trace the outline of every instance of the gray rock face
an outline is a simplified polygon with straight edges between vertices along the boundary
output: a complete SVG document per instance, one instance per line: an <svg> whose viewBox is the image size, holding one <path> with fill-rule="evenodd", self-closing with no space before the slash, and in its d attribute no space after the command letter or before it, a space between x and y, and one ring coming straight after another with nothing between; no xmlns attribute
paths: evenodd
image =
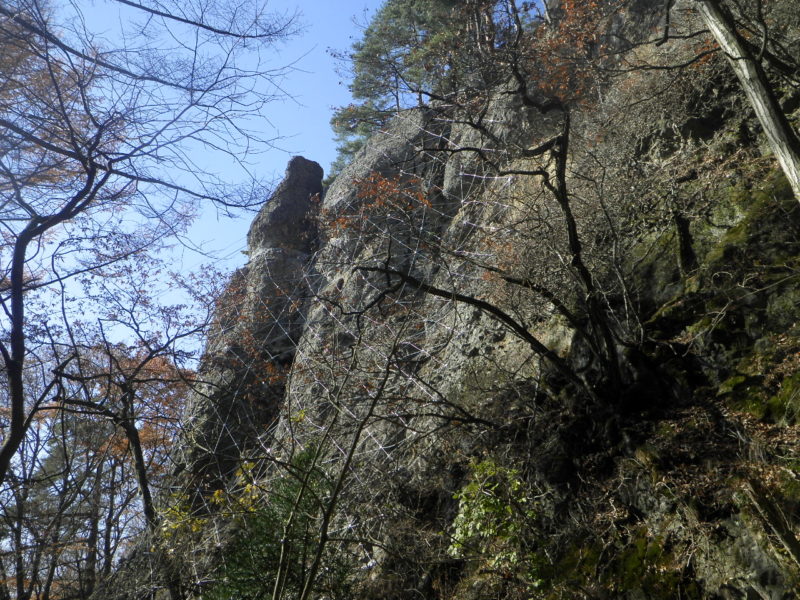
<svg viewBox="0 0 800 600"><path fill-rule="evenodd" d="M253 222L248 234L248 246L251 253L266 248L278 248L309 252L316 240L316 225L313 218L317 208L313 205L321 200L323 169L318 163L296 156L290 160L283 180Z"/></svg>
<svg viewBox="0 0 800 600"><path fill-rule="evenodd" d="M190 409L186 447L180 466L201 491L218 487L239 462L242 455L275 420L283 396L285 379L294 357L296 346L303 329L305 305L309 296L306 273L312 250L317 242L316 218L321 200L323 170L317 163L298 156L291 159L284 179L256 217L248 234L248 264L233 275L226 294L218 302L215 328L211 332L202 368L204 384L197 390Z"/></svg>
<svg viewBox="0 0 800 600"><path fill-rule="evenodd" d="M404 174L409 175L430 174L431 163L425 159L423 148L441 138L441 134L437 130L434 114L424 110L417 109L404 112L396 117L380 134L370 138L351 164L345 167L326 194L324 204L325 209L332 211L343 210L355 201L356 189L352 182L362 180L375 171L384 175Z"/></svg>
<svg viewBox="0 0 800 600"><path fill-rule="evenodd" d="M570 421L568 400L548 413L549 423L525 419L535 410L541 362L520 339L475 307L419 292L411 286L398 286L375 270L387 265L408 270L436 286L479 298L492 298L500 286L483 280L467 257L484 257L493 230L505 237L508 222L520 223L538 208L521 178L489 176L468 153L437 152L436 148L486 145L486 140L472 127L442 124L437 115L410 110L380 133L339 177L323 203L328 218L359 216L327 231L303 278L315 282L300 327L288 338L295 342L291 375L273 431L263 439L278 460L289 463L299 450L313 450L330 439L320 458L330 477L347 476L330 529L375 542L346 547L352 559L363 563L364 598L438 597L429 589L433 571L415 570L408 564L429 565L448 560L448 540L437 532L451 528L459 507L452 497L464 484L467 466L490 445L512 452L511 436L529 436L528 463L543 485L541 512L554 515L576 500L568 492L577 481L573 448L592 436ZM754 528L730 532L725 544L709 545L702 558L695 558L696 578L707 583L709 598L723 590L785 590L784 581L759 587L758 579L779 571L756 545ZM514 104L502 93L487 113L495 137L504 140L504 151L534 146L553 133L556 124ZM515 314L548 346L564 356L572 352L574 332L544 304L519 295L511 300ZM388 191L379 198L381 210L361 210L370 200L358 185L375 172L396 182L401 197L421 179L430 204L402 211L390 204L396 192ZM636 488L627 499L621 487L616 498L639 510L651 531L667 531L677 508L663 508L656 491ZM472 420L494 423L485 434L469 427L449 430L450 423ZM743 550L757 569L745 573L739 558ZM633 588L624 598L648 597ZM490 594L478 590L464 597L485 598ZM349 459L348 473L337 470ZM265 301L255 294L250 302ZM253 289L267 290L260 282Z"/></svg>
<svg viewBox="0 0 800 600"><path fill-rule="evenodd" d="M405 266L441 287L478 295L487 290L458 256L437 253L436 245L468 253L479 251L480 237L472 237L473 230L493 217L496 200L484 192L495 180L478 176L467 153L447 153L448 144L478 145L485 142L473 129L451 127L442 111L415 111L407 112L388 125L385 132L371 139L356 160L341 173L327 194L323 206L331 217L359 216L327 231L314 261L316 300L310 307L295 359L283 414L269 443L275 455L288 462L297 448L314 449L323 430L337 442L325 452L325 465L341 465L344 446L357 444L351 468L356 475L343 493L335 524L364 523L358 535L376 540L376 547L363 549L363 562L376 565L369 577L391 576L391 552L417 553L423 563L428 553L442 550L430 531L408 532L406 524L422 503L430 503L429 521L453 518L453 491L460 485L459 465L442 448L455 448L466 456L476 448L476 437L467 429L454 436L438 433L453 415L492 414L500 407L481 405L509 372L523 378L534 373L529 349L514 336L506 336L499 325L476 309L405 288L381 301L388 284L385 276L358 267ZM526 111L517 111L501 93L487 118L497 136L519 145L532 144L542 132L542 121L530 118ZM399 193L389 190L375 198L365 195L359 183L375 173L396 183ZM410 588L423 588L425 575L403 582ZM404 205L422 191L429 204Z"/></svg>

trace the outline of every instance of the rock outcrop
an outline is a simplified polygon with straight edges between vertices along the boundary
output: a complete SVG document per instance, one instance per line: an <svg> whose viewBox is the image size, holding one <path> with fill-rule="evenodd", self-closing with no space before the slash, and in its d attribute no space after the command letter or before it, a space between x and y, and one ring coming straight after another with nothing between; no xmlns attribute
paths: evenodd
<svg viewBox="0 0 800 600"><path fill-rule="evenodd" d="M314 454L334 489L317 509L326 517L323 547L322 563L341 567L343 559L355 575L335 583L359 598L461 598L510 597L533 584L522 579L511 585L504 576L526 560L539 588L610 590L624 598L676 597L686 589L691 597L786 597L793 585L791 571L770 549L770 529L755 517L744 491L722 500L727 480L717 478L720 472L746 472L724 456L734 452L724 431L744 435L741 422L718 416L715 424L695 422L708 396L686 387L685 374L669 380L631 353L624 364L629 382L619 405L596 406L541 390L554 384L554 374L524 339L476 304L451 300L387 276L387 268L401 268L433 288L491 300L495 306L506 306L554 351L591 376L591 353L568 323L530 290L506 289L495 279L482 277L476 264L494 235L509 235L509 221L519 227L520 210L533 210L526 181L513 177L487 178L474 157L440 152L448 144L485 144L479 133L442 123L442 112L410 111L374 140L328 191L321 208L319 247L298 232L287 232L285 218L271 234L268 215L284 215L279 204L256 220L251 238L251 264L239 276L247 292L237 306L271 358L287 366L288 380L258 393L272 428L250 440L271 456L260 463L258 481L268 490L285 465ZM507 103L501 94L490 119L498 132L514 134L507 147L535 146L552 132L549 124ZM628 281L658 302L665 284L681 290L672 251L656 256ZM482 520L490 534L473 533L476 542L500 545L467 561L459 542L470 518ZM508 533L525 522L549 540L527 557L517 560L519 534ZM227 441L228 465L214 473L225 475L236 460L253 460L245 441ZM213 345L223 354L239 356L241 329ZM708 247L725 242L724 231L693 232L693 240ZM491 477L482 492L507 505L483 505L471 494L481 477ZM706 440L681 459L680 431ZM392 183L377 209L368 187L375 180ZM711 494L698 509L680 486ZM247 407L248 422L254 420L246 394L225 395L229 402ZM494 484L536 491L536 501L529 495L497 492ZM282 308L261 321L256 309L275 302ZM518 260L542 260L535 245L526 256L513 249ZM764 506L785 511L786 501L764 497ZM240 435L247 429L227 416L226 427ZM383 202L389 197L403 198L405 212ZM656 318L676 328L673 309ZM302 303L288 309L287 286ZM634 524L614 530L614 519L627 519ZM694 481L685 479L684 468L698 470ZM494 577L480 569L504 565ZM317 189L301 188L298 203ZM425 191L424 203L412 205L420 189ZM591 215L582 215L585 228L594 227ZM291 220L302 223L307 213L300 210ZM542 276L559 277L558 270L541 270ZM657 274L664 282L636 279ZM520 503L535 502L535 510L522 509ZM678 358L679 369L696 369ZM284 335L270 337L275 325ZM475 510L491 511L477 518Z"/></svg>
<svg viewBox="0 0 800 600"><path fill-rule="evenodd" d="M298 341L302 335L310 293L308 268L317 240L317 217L321 202L323 169L316 163L299 156L290 160L283 180L255 218L248 234L248 263L234 274L224 296L219 300L215 324L210 334L200 377L208 383L198 387L189 411L187 433L178 467L182 478L191 478L204 491L218 489L240 463L242 457L268 428L274 425L283 398L285 376L293 361Z"/></svg>
<svg viewBox="0 0 800 600"><path fill-rule="evenodd" d="M797 591L798 413L800 212L785 181L751 139L737 137L753 120L727 108L740 100L712 64L706 78L635 74L611 86L593 113L573 113L570 151L558 182L557 149L565 120L525 105L507 84L491 89L475 114L457 114L449 104L405 111L369 141L321 199L322 169L306 159L292 158L284 181L256 219L248 237L250 262L232 279L203 363L204 379L191 408L178 482L198 531L186 531L183 543L206 558L192 562L185 586L198 598L279 597L333 598L466 600L532 598L792 598ZM622 101L635 92L648 100Z"/></svg>

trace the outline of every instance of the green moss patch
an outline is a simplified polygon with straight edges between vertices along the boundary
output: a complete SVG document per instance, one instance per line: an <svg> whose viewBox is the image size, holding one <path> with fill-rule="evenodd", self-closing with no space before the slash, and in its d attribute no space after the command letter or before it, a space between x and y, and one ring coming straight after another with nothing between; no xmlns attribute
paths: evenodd
<svg viewBox="0 0 800 600"><path fill-rule="evenodd" d="M633 530L628 540L621 540L613 547L602 548L599 544L590 542L568 550L554 568L553 577L549 582L553 589L569 589L574 585L586 587L587 582L594 582L597 593L614 594L616 598L623 594L633 594L652 599L701 598L700 588L693 578L692 573L685 568L685 563L676 556L670 540L660 535L654 535L645 526Z"/></svg>
<svg viewBox="0 0 800 600"><path fill-rule="evenodd" d="M756 164L742 167L752 171L730 185L709 191L712 213L694 221L692 235L699 258L699 269L684 280L681 292L657 310L648 324L654 337L684 343L698 359L718 394L735 408L768 420L796 423L797 389L793 379L777 384L788 375L778 369L787 352L774 350L778 336L795 335L800 318L800 208L782 172L775 170L759 178Z"/></svg>
<svg viewBox="0 0 800 600"><path fill-rule="evenodd" d="M800 372L796 372L782 380L779 386L779 391L773 396L768 401L769 414L773 421L789 425L795 425L800 423Z"/></svg>

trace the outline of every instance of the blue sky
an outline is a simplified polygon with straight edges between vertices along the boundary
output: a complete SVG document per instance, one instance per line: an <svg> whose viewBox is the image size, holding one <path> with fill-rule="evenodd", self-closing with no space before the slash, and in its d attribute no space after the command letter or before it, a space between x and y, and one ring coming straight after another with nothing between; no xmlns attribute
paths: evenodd
<svg viewBox="0 0 800 600"><path fill-rule="evenodd" d="M268 110L271 126L280 138L276 148L260 156L261 164L255 167L261 176L280 179L290 158L298 154L320 163L327 173L329 165L335 159L335 146L329 124L333 108L351 102L346 79L337 74L337 64L329 50L343 51L348 49L353 41L360 38L362 27L381 5L384 0L306 0L299 4L297 0L270 0L268 6L277 13L297 13L302 32L276 47L275 65L293 65L293 70L281 84L288 98L273 103ZM248 213L236 221L217 215L210 209L201 218L190 233L193 242L204 246L208 250L219 254L230 268L244 263L246 257L240 252L246 249L246 233L253 215ZM186 254L186 263L192 264L201 259Z"/></svg>

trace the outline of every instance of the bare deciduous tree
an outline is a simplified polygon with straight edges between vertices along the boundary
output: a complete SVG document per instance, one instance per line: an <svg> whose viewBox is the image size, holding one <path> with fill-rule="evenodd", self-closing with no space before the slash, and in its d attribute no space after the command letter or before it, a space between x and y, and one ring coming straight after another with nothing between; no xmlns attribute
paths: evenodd
<svg viewBox="0 0 800 600"><path fill-rule="evenodd" d="M262 202L264 185L255 179L234 185L204 168L197 157L224 155L246 175L249 156L270 143L258 129L268 101L278 93L275 84L283 71L267 67L269 45L292 33L292 19L268 14L261 2L245 0L209 8L203 4L119 1L123 24L103 38L87 26L89 6L81 3L48 3L41 0L20 0L0 5L0 41L4 49L0 91L0 219L2 238L0 351L8 392L9 423L0 445L0 482L6 476L36 409L59 386L59 378L78 357L67 350L39 391L29 390L25 369L36 368L36 348L67 331L71 323L55 321L107 310L90 294L80 294L77 281L91 277L116 278L121 261L156 252L181 232L204 203L226 210ZM51 303L41 314L32 313L33 305Z"/></svg>

